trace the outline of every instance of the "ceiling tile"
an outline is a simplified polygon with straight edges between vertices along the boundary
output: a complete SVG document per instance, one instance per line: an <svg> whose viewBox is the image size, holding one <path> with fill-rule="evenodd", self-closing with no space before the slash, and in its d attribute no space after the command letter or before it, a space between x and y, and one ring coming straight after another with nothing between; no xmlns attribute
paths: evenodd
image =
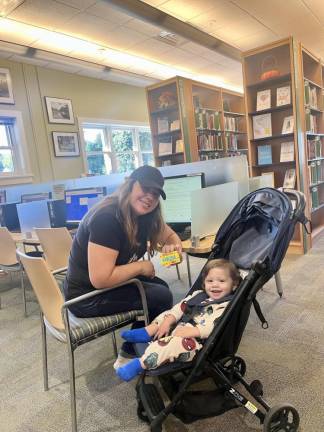
<svg viewBox="0 0 324 432"><path fill-rule="evenodd" d="M278 40L279 36L279 35L276 34L269 30L263 30L263 31L252 34L248 36L242 37L238 38L240 39L235 40L235 44L241 51L245 51L256 48L258 47L272 42Z"/></svg>
<svg viewBox="0 0 324 432"><path fill-rule="evenodd" d="M21 63L25 63L32 64L32 65L45 67L48 63L48 61L40 60L41 59L26 57L28 56L13 55L11 58L12 61L15 61Z"/></svg>
<svg viewBox="0 0 324 432"><path fill-rule="evenodd" d="M62 23L68 20L73 16L78 13L77 9L52 0L26 0L24 3L11 13L8 17L12 19L42 27L44 28L53 29Z"/></svg>
<svg viewBox="0 0 324 432"><path fill-rule="evenodd" d="M324 14L323 1L321 0L304 0L304 2L305 4L318 19L323 25L324 23Z"/></svg>
<svg viewBox="0 0 324 432"><path fill-rule="evenodd" d="M81 13L59 26L56 30L64 33L97 43L102 44L107 43L107 33L117 28L118 26L117 24L111 21L105 20L95 16L84 13Z"/></svg>
<svg viewBox="0 0 324 432"><path fill-rule="evenodd" d="M103 19L107 19L116 23L120 25L125 23L131 19L133 18L128 14L119 10L115 7L114 7L110 4L104 1L99 1L94 5L89 7L87 10L88 13L94 15Z"/></svg>
<svg viewBox="0 0 324 432"><path fill-rule="evenodd" d="M215 0L170 0L158 7L159 9L164 11L169 14L184 21L187 21L201 14L206 12L211 9L215 6Z"/></svg>
<svg viewBox="0 0 324 432"><path fill-rule="evenodd" d="M173 49L173 47L163 42L161 42L155 39L150 38L142 42L131 47L128 52L139 56L143 56L145 58L150 58L154 59L158 61L160 60L160 55Z"/></svg>
<svg viewBox="0 0 324 432"><path fill-rule="evenodd" d="M123 25L127 28L129 28L135 30L140 33L142 33L150 37L153 37L158 35L162 30L162 28L158 26L154 25L151 24L143 20L137 19L135 18L128 21Z"/></svg>
<svg viewBox="0 0 324 432"><path fill-rule="evenodd" d="M107 32L106 37L105 45L112 48L117 49L124 50L139 43L148 39L146 36L134 30L128 29L122 26L118 26L114 31Z"/></svg>
<svg viewBox="0 0 324 432"><path fill-rule="evenodd" d="M267 28L252 18L245 18L235 22L228 24L216 29L212 34L218 38L230 44L234 44L235 41L243 37L249 36L262 31L267 31Z"/></svg>
<svg viewBox="0 0 324 432"><path fill-rule="evenodd" d="M74 66L73 64L69 65L70 64L64 64L52 62L51 62L44 66L45 68L57 70L69 73L75 73L80 70L80 66Z"/></svg>
<svg viewBox="0 0 324 432"><path fill-rule="evenodd" d="M96 0L54 0L64 4L65 4L69 6L72 6L80 10L83 10L93 5L98 1Z"/></svg>
<svg viewBox="0 0 324 432"><path fill-rule="evenodd" d="M3 40L9 42L26 45L29 45L36 41L43 33L43 30L23 23L19 23L13 20L0 18L1 38Z"/></svg>
<svg viewBox="0 0 324 432"><path fill-rule="evenodd" d="M168 0L143 0L143 2L148 4L152 6L153 7L157 7L166 3L167 3Z"/></svg>

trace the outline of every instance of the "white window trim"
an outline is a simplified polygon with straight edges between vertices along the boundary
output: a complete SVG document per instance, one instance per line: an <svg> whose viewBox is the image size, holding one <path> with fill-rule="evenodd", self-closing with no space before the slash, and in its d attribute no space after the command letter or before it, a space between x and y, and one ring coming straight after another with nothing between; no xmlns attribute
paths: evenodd
<svg viewBox="0 0 324 432"><path fill-rule="evenodd" d="M25 183L29 183L33 181L33 176L30 170L30 162L27 149L27 143L23 121L22 114L20 111L10 110L0 110L0 116L3 117L13 118L15 120L13 128L14 138L13 146L14 152L14 156L17 162L16 171L13 173L0 173L0 186L5 185Z"/></svg>
<svg viewBox="0 0 324 432"><path fill-rule="evenodd" d="M92 118L78 117L79 133L81 148L81 152L83 163L83 167L84 173L88 173L87 155L85 149L85 142L83 134L83 127L89 126L98 127L102 127L107 128L108 126L131 127L142 127L150 129L149 123L145 122L141 122L125 120L119 120L96 118ZM139 155L139 149L136 150L138 160L141 165L142 159ZM108 153L111 154L111 148L108 148ZM114 167L114 161L112 159L113 169ZM108 144L112 140L108 140Z"/></svg>

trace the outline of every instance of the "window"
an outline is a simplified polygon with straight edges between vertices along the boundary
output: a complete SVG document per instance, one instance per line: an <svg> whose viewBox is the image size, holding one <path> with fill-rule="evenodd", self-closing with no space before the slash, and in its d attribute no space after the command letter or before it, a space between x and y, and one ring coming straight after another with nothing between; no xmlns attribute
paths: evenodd
<svg viewBox="0 0 324 432"><path fill-rule="evenodd" d="M0 110L0 178L30 177L29 170L29 165L26 142L21 112L17 111L6 111Z"/></svg>
<svg viewBox="0 0 324 432"><path fill-rule="evenodd" d="M137 167L145 164L154 165L154 160L151 139L151 133L149 128L144 126L127 126L115 124L105 125L100 125L85 123L83 127L84 145L86 165L88 173L98 175L113 173L121 173L133 170Z"/></svg>

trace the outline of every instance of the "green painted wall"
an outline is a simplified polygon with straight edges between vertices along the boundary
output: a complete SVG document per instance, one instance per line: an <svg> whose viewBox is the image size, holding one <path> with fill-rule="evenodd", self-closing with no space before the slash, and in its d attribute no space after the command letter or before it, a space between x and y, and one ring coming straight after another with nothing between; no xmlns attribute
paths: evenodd
<svg viewBox="0 0 324 432"><path fill-rule="evenodd" d="M6 60L0 58L0 67L9 68L11 75L15 101L15 105L0 104L0 110L14 110L22 112L32 172L36 183L54 180L80 177L84 170L82 156L70 158L58 158L54 156L51 131L68 132L78 132L78 117L142 122L148 123L148 115L144 88L95 79ZM74 125L49 124L44 100L45 96L71 99L75 121Z"/></svg>

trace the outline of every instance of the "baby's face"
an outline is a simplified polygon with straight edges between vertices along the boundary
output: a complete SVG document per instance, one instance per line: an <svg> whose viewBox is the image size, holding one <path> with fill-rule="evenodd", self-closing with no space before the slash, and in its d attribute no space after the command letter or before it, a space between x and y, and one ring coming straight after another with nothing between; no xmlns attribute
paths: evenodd
<svg viewBox="0 0 324 432"><path fill-rule="evenodd" d="M225 296L230 294L233 289L233 281L228 270L221 268L214 268L209 271L205 280L205 290L208 296L213 299L216 300L220 299Z"/></svg>

